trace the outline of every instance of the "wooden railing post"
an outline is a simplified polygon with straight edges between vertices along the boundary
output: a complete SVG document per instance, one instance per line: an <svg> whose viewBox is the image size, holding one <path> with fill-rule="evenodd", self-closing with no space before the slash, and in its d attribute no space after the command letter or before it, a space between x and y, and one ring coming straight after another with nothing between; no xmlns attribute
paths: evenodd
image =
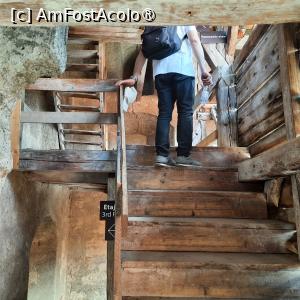
<svg viewBox="0 0 300 300"><path fill-rule="evenodd" d="M300 135L300 76L299 61L297 61L297 50L295 44L295 39L296 25L299 31L300 26L296 24L282 24L277 26L278 33L279 51L280 69L280 73L282 93L287 139L292 140ZM300 182L300 176L296 174L291 176L292 188L297 234L298 256L300 261Z"/></svg>
<svg viewBox="0 0 300 300"><path fill-rule="evenodd" d="M123 96L123 89L121 86L118 97L118 117L117 140L117 150L116 173L115 198L116 203L115 226L115 236L113 252L114 251L113 258L114 256L113 277L113 300L122 300L121 277L121 243L122 237L125 233L127 229L128 216L127 189L127 177L126 154L125 126L124 114L122 106Z"/></svg>

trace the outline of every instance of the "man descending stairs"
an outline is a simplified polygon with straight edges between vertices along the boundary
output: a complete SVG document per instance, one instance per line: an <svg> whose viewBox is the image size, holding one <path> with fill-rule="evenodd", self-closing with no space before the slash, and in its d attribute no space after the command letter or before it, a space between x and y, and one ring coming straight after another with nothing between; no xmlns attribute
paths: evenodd
<svg viewBox="0 0 300 300"><path fill-rule="evenodd" d="M289 253L285 245L295 232L295 226L289 223L268 219L267 206L262 183L243 183L238 181L237 164L249 156L243 148L198 148L193 150L192 157L202 162L202 167L186 168L181 167L161 168L153 166L155 152L154 147L132 146L127 149L129 218L127 235L122 241L122 297L127 300L140 299L241 299L300 299L300 266L295 255Z"/></svg>

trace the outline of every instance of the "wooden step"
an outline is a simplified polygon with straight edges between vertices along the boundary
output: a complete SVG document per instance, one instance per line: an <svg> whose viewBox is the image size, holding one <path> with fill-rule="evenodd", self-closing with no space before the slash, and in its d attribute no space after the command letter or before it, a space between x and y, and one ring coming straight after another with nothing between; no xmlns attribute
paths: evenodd
<svg viewBox="0 0 300 300"><path fill-rule="evenodd" d="M86 111L99 112L100 112L99 107L94 106L78 105L61 104L58 107L59 109L66 110Z"/></svg>
<svg viewBox="0 0 300 300"><path fill-rule="evenodd" d="M114 113L87 112L50 112L33 111L29 112L21 112L21 123L38 123L55 124L59 123L64 124L117 124L118 114Z"/></svg>
<svg viewBox="0 0 300 300"><path fill-rule="evenodd" d="M90 72L97 72L99 68L99 66L98 64L86 63L67 63L66 71L73 71Z"/></svg>
<svg viewBox="0 0 300 300"><path fill-rule="evenodd" d="M123 250L164 251L197 251L220 252L245 252L268 253L287 253L286 243L292 237L295 232L295 228L294 224L287 223L273 220L233 219L209 218L175 218L153 217L129 217L128 232L122 244Z"/></svg>
<svg viewBox="0 0 300 300"><path fill-rule="evenodd" d="M128 169L128 190L167 190L212 191L232 191L255 192L263 192L263 183L249 182L240 183L238 179L238 174L236 170L230 170L222 168L217 168L209 167L211 168L199 167L190 168L182 167L175 167L167 168L151 166L141 166L137 167L132 167Z"/></svg>
<svg viewBox="0 0 300 300"><path fill-rule="evenodd" d="M27 90L55 91L62 92L83 92L87 93L104 92L116 92L120 89L114 84L118 81L115 79L102 80L98 79L74 79L66 78L68 79L60 78L38 78L35 83L31 84L26 87Z"/></svg>
<svg viewBox="0 0 300 300"><path fill-rule="evenodd" d="M128 191L129 213L130 216L147 216L170 217L196 217L235 218L244 218L263 219L267 218L267 211L266 198L263 193L239 192L227 192L221 191L217 192L189 191L173 191L163 190L161 191L150 190L146 191Z"/></svg>
<svg viewBox="0 0 300 300"><path fill-rule="evenodd" d="M141 299L145 300L172 299L240 299L300 299L300 266L296 256L288 254L260 254L238 253L204 253L168 252L157 252L123 251L122 256L122 287L123 299Z"/></svg>
<svg viewBox="0 0 300 300"><path fill-rule="evenodd" d="M85 172L114 173L116 169L115 157L116 155L114 151L101 151L79 150L63 150L65 151L57 150L22 150L20 152L19 171L34 171L39 172L60 171L64 173L71 172Z"/></svg>
<svg viewBox="0 0 300 300"><path fill-rule="evenodd" d="M68 140L66 139L65 138L64 143L75 144L88 145L95 146L99 146L99 147L103 145L103 143L99 141L99 142L84 141L82 140Z"/></svg>
<svg viewBox="0 0 300 300"><path fill-rule="evenodd" d="M98 97L97 93L85 93L69 92L60 92L59 94L63 95L62 96L78 98L90 99L94 99L99 100L99 95Z"/></svg>
<svg viewBox="0 0 300 300"><path fill-rule="evenodd" d="M230 147L195 147L192 149L191 156L195 159L200 161L203 167L232 168L237 168L238 164L239 163L249 158L249 154L246 148ZM127 164L129 168L135 166L153 166L155 159L156 154L155 147L149 146L131 146L127 145ZM171 156L176 157L175 148L171 148Z"/></svg>
<svg viewBox="0 0 300 300"><path fill-rule="evenodd" d="M64 128L61 132L66 135L70 134L77 135L85 135L98 136L102 137L103 136L103 132L101 131L86 130L74 129L66 129Z"/></svg>
<svg viewBox="0 0 300 300"><path fill-rule="evenodd" d="M74 58L87 59L98 58L98 50L68 50L67 54L68 58Z"/></svg>

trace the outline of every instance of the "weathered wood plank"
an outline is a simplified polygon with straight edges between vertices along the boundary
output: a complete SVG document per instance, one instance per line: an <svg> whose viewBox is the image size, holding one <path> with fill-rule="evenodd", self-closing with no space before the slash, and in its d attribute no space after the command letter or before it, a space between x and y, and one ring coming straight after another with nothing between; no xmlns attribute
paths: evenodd
<svg viewBox="0 0 300 300"><path fill-rule="evenodd" d="M68 79L46 78L39 78L35 83L31 84L26 87L27 90L55 91L66 92L111 92L118 91L118 87L114 84L118 81L115 79L106 80L92 79Z"/></svg>
<svg viewBox="0 0 300 300"><path fill-rule="evenodd" d="M206 60L210 67L211 68L214 70L218 68L218 67L227 66L228 66L228 64L223 55L217 50L216 45L217 44L204 44L203 47Z"/></svg>
<svg viewBox="0 0 300 300"><path fill-rule="evenodd" d="M237 74L237 83L236 87L237 101L238 107L239 107L255 94L259 89L263 87L266 82L271 78L278 68L279 66L278 40L277 37L275 27L272 27L265 35L261 41L260 46L255 49L250 55Z"/></svg>
<svg viewBox="0 0 300 300"><path fill-rule="evenodd" d="M152 216L187 217L197 217L244 218L263 219L267 218L267 212L266 199L263 193L228 192L221 191L217 192L178 191L169 191L164 190L160 191L130 191L128 195L129 199L129 216Z"/></svg>
<svg viewBox="0 0 300 300"><path fill-rule="evenodd" d="M234 171L215 170L196 168L171 168L144 167L140 168L130 168L128 171L128 190L159 190L163 189L168 190L187 190L210 191L246 191L261 192L263 188L262 184L253 183L240 183L238 179L238 173Z"/></svg>
<svg viewBox="0 0 300 300"><path fill-rule="evenodd" d="M71 49L73 50L68 50L67 53L68 58L74 58L89 59L94 58L94 59L98 58L98 51L96 50L75 50ZM70 30L69 33L70 35Z"/></svg>
<svg viewBox="0 0 300 300"><path fill-rule="evenodd" d="M295 227L293 224L270 220L254 220L210 218L167 218L157 217L153 218L149 217L130 217L129 220L128 232L122 243L122 250L151 251L192 251L227 252L283 253L287 253L286 242L292 237L295 232Z"/></svg>
<svg viewBox="0 0 300 300"><path fill-rule="evenodd" d="M253 158L242 162L239 165L239 178L241 181L262 180L270 179L270 178L278 176L284 176L294 174L300 169L300 137L299 137L268 150Z"/></svg>
<svg viewBox="0 0 300 300"><path fill-rule="evenodd" d="M225 3L214 0L208 2L203 0L195 2L188 3L176 0L168 0L163 2L159 1L152 1L150 5L143 1L127 1L122 3L122 7L125 12L129 9L142 13L145 8L149 6L155 13L155 25L188 25L201 24L220 25L253 24L295 22L299 22L299 2L296 0L290 0L283 2L263 0L259 2L251 0L244 2L237 2L233 0L229 0ZM12 1L7 1L1 2L0 9L0 23L3 25L12 25L11 20L11 8L22 9L31 8L33 16L33 24L38 25L53 26L53 23L42 20L39 23L36 19L38 12L42 7L44 10L63 11L67 7L68 2L63 1L55 3L43 0L34 0L36 1L17 2L12 5ZM71 6L74 11L89 11L92 9L105 8L107 12L111 10L116 12L120 10L120 1L115 2L99 1L94 0L88 1L80 0L75 2ZM100 24L104 26L124 26L132 27L145 25L146 26L150 24L142 17L139 23L127 22L123 23L119 22L110 22L102 21ZM69 24L78 25L73 18L69 18ZM95 22L85 23L86 24L95 25Z"/></svg>
<svg viewBox="0 0 300 300"><path fill-rule="evenodd" d="M239 135L239 145L242 146L248 146L256 141L271 131L277 128L284 123L284 119L283 106L281 101L280 101L272 108L271 112L272 114L262 121L254 126L249 130L243 134Z"/></svg>
<svg viewBox="0 0 300 300"><path fill-rule="evenodd" d="M257 25L252 32L248 39L246 43L237 56L234 60L233 65L233 70L237 73L238 69L241 65L246 59L258 44L259 41L263 36L269 27L269 25Z"/></svg>
<svg viewBox="0 0 300 300"><path fill-rule="evenodd" d="M224 147L225 146L229 147L233 147L237 146L237 102L235 90L235 87L226 83L226 79L225 81L222 77L218 84L217 97L217 117L218 121L217 125L218 135L218 146ZM222 74L224 77L228 76L231 72L231 68Z"/></svg>
<svg viewBox="0 0 300 300"><path fill-rule="evenodd" d="M22 173L31 181L42 182L46 183L69 184L77 185L78 184L104 185L107 186L107 181L108 175L105 173L86 172L54 171L39 172L35 171Z"/></svg>
<svg viewBox="0 0 300 300"><path fill-rule="evenodd" d="M77 92L79 93L75 92L63 92L59 93L60 95L68 97L80 98L89 99L95 99L99 100L99 96L95 93L83 93Z"/></svg>
<svg viewBox="0 0 300 300"><path fill-rule="evenodd" d="M21 100L18 100L12 112L11 119L11 130L10 128L11 134L11 150L13 161L13 169L18 169L20 156L21 132L22 134L21 127L20 119L21 113Z"/></svg>
<svg viewBox="0 0 300 300"><path fill-rule="evenodd" d="M27 150L25 149L20 151L20 159L25 160L45 161L58 162L74 162L79 163L83 162L112 161L116 161L116 152L113 150L100 151L94 150L63 150L65 151L57 150Z"/></svg>
<svg viewBox="0 0 300 300"><path fill-rule="evenodd" d="M201 165L204 167L235 168L237 165L237 163L249 158L250 156L246 148L238 147L193 147L191 153L191 158L201 161ZM155 147L149 146L133 146L127 145L127 163L128 167L135 166L135 165L152 166L155 160L156 150L155 152ZM174 157L176 154L176 149L171 147L170 154Z"/></svg>
<svg viewBox="0 0 300 300"><path fill-rule="evenodd" d="M298 50L296 44L296 31L299 30L299 24L283 24L277 26L278 34L278 39L281 45L279 53L280 55L280 69L282 90L287 139L292 140L300 134L300 80L299 57L297 59L296 54ZM300 261L300 181L300 174L291 175L293 199L296 220L297 234L297 239L298 257Z"/></svg>
<svg viewBox="0 0 300 300"><path fill-rule="evenodd" d="M295 212L294 208L292 208L280 207L276 209L276 211L271 213L271 217L274 219L275 219L291 223L296 223L295 216Z"/></svg>
<svg viewBox="0 0 300 300"><path fill-rule="evenodd" d="M115 242L114 240L110 241L107 241L107 279L106 286L107 296L107 300L114 300L114 278L115 274L114 272L115 268L115 264L114 260L115 256L114 252L115 252L114 246ZM109 176L107 184L108 184L107 191L107 199L110 200L116 200L116 181L115 177L114 177Z"/></svg>
<svg viewBox="0 0 300 300"><path fill-rule="evenodd" d="M281 194L281 189L284 179L285 178L275 178L271 180L265 182L265 192L267 200L267 204L270 206L273 206L278 207Z"/></svg>
<svg viewBox="0 0 300 300"><path fill-rule="evenodd" d="M111 173L115 173L116 166L114 161L105 161L83 162L64 162L60 161L58 162L37 160L20 160L18 171L37 171L41 172L50 171L58 171L60 170L66 172L66 171L75 172L92 172Z"/></svg>
<svg viewBox="0 0 300 300"><path fill-rule="evenodd" d="M279 51L280 57L280 70L283 99L284 110L285 114L287 131L287 137L290 139L294 138L300 134L300 78L299 57L297 60L296 54L299 49L297 49L294 41L295 29L295 25L291 24L292 25L280 25L277 27L278 31L278 39L281 46Z"/></svg>
<svg viewBox="0 0 300 300"><path fill-rule="evenodd" d="M98 65L96 64L74 63L68 63L66 69L66 71L71 71L88 72L97 72L98 70Z"/></svg>
<svg viewBox="0 0 300 300"><path fill-rule="evenodd" d="M254 143L248 147L250 153L252 157L257 155L275 146L280 144L285 141L286 141L286 131L285 124L281 124L281 125Z"/></svg>
<svg viewBox="0 0 300 300"><path fill-rule="evenodd" d="M291 299L296 300L300 293L298 266L295 256L284 254L263 254L203 253L145 252L128 251L124 253L123 274L125 300L172 300L187 299L196 300L208 298L213 300L228 299L260 299L265 300L272 299L276 300ZM144 281L148 284L139 284Z"/></svg>
<svg viewBox="0 0 300 300"><path fill-rule="evenodd" d="M117 124L117 114L113 113L83 112L50 112L34 111L29 112L21 112L21 123L40 123L55 124L59 123L64 124Z"/></svg>
<svg viewBox="0 0 300 300"><path fill-rule="evenodd" d="M218 138L218 131L216 130L214 131L207 136L196 145L196 147L206 147L208 146Z"/></svg>
<svg viewBox="0 0 300 300"><path fill-rule="evenodd" d="M239 26L231 26L230 28L229 26L228 32L227 43L226 47L227 53L229 56L234 57L235 52L236 48L236 46L238 39L238 34Z"/></svg>
<svg viewBox="0 0 300 300"><path fill-rule="evenodd" d="M280 82L280 77L278 73L274 78L273 78L259 91L244 105L238 110L238 131L239 135L241 135L252 128L257 124L268 117L271 113L272 115L273 108L278 102L282 102Z"/></svg>

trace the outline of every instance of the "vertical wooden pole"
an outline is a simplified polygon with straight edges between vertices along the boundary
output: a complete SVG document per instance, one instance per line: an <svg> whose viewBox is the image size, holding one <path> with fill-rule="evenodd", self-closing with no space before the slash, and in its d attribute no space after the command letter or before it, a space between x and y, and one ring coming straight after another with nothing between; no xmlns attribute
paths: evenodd
<svg viewBox="0 0 300 300"><path fill-rule="evenodd" d="M291 140L300 135L300 74L299 63L296 56L297 50L295 46L295 26L300 26L295 24L282 24L278 26L278 42L280 46L279 49L280 69L281 83L283 103L287 136L287 140ZM291 176L294 207L297 233L298 257L300 261L300 193L299 195L300 187L299 175L293 175Z"/></svg>
<svg viewBox="0 0 300 300"><path fill-rule="evenodd" d="M19 160L21 144L21 133L22 135L21 128L20 120L21 110L21 100L18 100L12 112L11 119L11 152L13 160L13 169L18 169L19 165Z"/></svg>
<svg viewBox="0 0 300 300"><path fill-rule="evenodd" d="M101 79L103 80L107 78L106 61L106 46L105 42L101 41L99 41L98 45L99 69L99 79ZM107 150L108 148L108 128L110 128L106 125L103 125L103 146L104 150ZM105 93L100 93L100 102L102 102L102 112L106 112Z"/></svg>
<svg viewBox="0 0 300 300"><path fill-rule="evenodd" d="M107 300L113 300L114 298L113 294L114 292L114 241L107 241ZM109 177L108 180L108 191L107 196L108 200L115 200L116 198L116 182L115 177Z"/></svg>
<svg viewBox="0 0 300 300"><path fill-rule="evenodd" d="M226 49L227 49L227 54L233 58L235 53L237 41L238 41L238 34L239 26L232 26L228 28L228 33Z"/></svg>
<svg viewBox="0 0 300 300"><path fill-rule="evenodd" d="M218 147L233 147L237 146L237 104L234 84L231 82L232 78L231 73L231 68L227 68L222 71L222 76L218 84L217 89L217 117L218 121L217 125L218 135Z"/></svg>

